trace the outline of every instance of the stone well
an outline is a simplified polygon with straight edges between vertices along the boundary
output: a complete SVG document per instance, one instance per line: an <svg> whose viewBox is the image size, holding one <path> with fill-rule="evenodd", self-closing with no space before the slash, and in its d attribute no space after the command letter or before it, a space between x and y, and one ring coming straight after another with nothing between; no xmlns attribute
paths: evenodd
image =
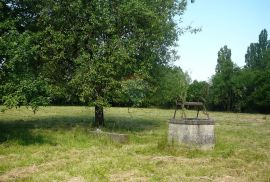
<svg viewBox="0 0 270 182"><path fill-rule="evenodd" d="M168 127L168 142L171 144L186 144L198 147L202 149L211 149L214 147L215 143L214 125L214 121L210 118L203 103L199 102L193 102L177 103L176 101L176 107L173 118L169 120ZM185 106L195 106L197 110L197 117L193 118L187 118L186 115L185 110ZM181 118L177 119L176 120L176 115L178 108L178 106L181 106L182 110L182 114ZM202 110L204 115L208 116L207 117L206 119L200 118L199 117L199 111Z"/></svg>
<svg viewBox="0 0 270 182"><path fill-rule="evenodd" d="M187 118L183 118L178 120L172 118L169 122L168 137L168 142L171 144L183 143L199 147L203 149L211 149L213 148L215 144L214 125L214 121L211 119L188 118Z"/></svg>

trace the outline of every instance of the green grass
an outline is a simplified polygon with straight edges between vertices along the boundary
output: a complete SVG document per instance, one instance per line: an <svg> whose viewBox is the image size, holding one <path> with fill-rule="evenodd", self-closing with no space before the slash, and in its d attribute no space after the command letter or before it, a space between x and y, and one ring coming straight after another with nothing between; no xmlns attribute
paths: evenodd
<svg viewBox="0 0 270 182"><path fill-rule="evenodd" d="M80 181L270 181L270 119L269 115L210 112L210 116L216 121L215 129L216 139L216 145L213 151L203 151L185 146L173 146L167 145L167 120L173 116L173 110L153 109L131 109L129 114L127 108L110 108L105 110L106 126L103 130L129 134L130 139L127 144L116 143L103 136L96 136L90 133L94 113L92 108L80 107L46 107L39 110L36 115L25 108L10 110L0 114L0 181L71 181L76 179ZM196 115L191 111L188 115Z"/></svg>

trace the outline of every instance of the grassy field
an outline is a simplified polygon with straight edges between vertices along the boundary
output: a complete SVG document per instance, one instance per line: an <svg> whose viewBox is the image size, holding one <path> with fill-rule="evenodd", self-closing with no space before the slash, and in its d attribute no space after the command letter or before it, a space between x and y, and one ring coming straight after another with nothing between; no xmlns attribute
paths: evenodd
<svg viewBox="0 0 270 182"><path fill-rule="evenodd" d="M210 116L216 121L216 145L213 151L203 151L185 146L167 146L167 120L173 116L173 110L150 109L131 109L129 114L127 108L110 108L105 110L106 126L103 130L129 134L130 139L127 144L121 144L111 141L107 137L96 136L90 133L94 113L92 108L78 107L46 107L39 110L36 115L25 108L10 110L0 114L0 181L227 181L270 181L270 115L245 114L210 112ZM189 115L195 115L192 111Z"/></svg>

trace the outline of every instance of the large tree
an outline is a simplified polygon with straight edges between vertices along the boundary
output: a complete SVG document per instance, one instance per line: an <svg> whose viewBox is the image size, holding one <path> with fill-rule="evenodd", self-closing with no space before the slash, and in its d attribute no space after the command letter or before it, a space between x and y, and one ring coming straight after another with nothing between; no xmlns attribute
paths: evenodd
<svg viewBox="0 0 270 182"><path fill-rule="evenodd" d="M36 110L38 105L44 105L57 98L68 99L74 95L79 97L84 102L95 107L95 122L97 126L104 125L103 107L109 104L109 101L120 87L122 82L131 78L141 79L147 81L153 76L153 69L162 64L166 65L170 60L172 49L178 36L177 22L175 22L175 16L181 17L188 3L184 0L131 0L127 1L95 0L91 1L77 0L56 1L52 0L39 2L32 0L22 1L4 0L0 2L2 10L0 18L2 18L0 35L1 47L1 82L2 102L10 107L25 105L30 105Z"/></svg>
<svg viewBox="0 0 270 182"><path fill-rule="evenodd" d="M111 98L115 91L120 89L122 81L131 78L139 78L145 80L149 79L149 71L157 64L166 64L169 60L169 48L173 46L177 37L176 24L172 18L177 14L182 13L186 5L184 1L181 3L173 1L136 1L122 1L116 2L106 1L98 2L96 13L90 17L98 20L98 23L93 24L90 31L92 39L87 38L82 41L87 41L86 45L91 45L85 49L81 49L79 55L76 59L76 67L72 83L78 86L78 92L83 100L95 106L95 125L104 125L103 107L108 105L108 99ZM90 34L87 30L85 33Z"/></svg>

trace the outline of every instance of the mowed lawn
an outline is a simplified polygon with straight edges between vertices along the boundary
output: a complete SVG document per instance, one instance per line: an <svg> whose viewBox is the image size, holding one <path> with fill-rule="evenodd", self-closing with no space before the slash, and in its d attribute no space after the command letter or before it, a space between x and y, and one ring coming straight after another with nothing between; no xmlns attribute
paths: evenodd
<svg viewBox="0 0 270 182"><path fill-rule="evenodd" d="M185 146L173 146L167 145L167 122L173 115L174 110L154 109L130 109L129 113L127 108L111 108L105 109L106 126L103 130L129 134L129 141L126 145L110 141L107 137L97 136L90 132L94 114L93 108L79 107L46 107L40 109L35 115L25 108L10 110L0 114L0 181L224 181L228 182L235 181L270 181L270 115L210 112L210 116L216 121L215 129L216 139L216 145L213 151L203 151ZM189 112L188 116L194 116L195 112Z"/></svg>

